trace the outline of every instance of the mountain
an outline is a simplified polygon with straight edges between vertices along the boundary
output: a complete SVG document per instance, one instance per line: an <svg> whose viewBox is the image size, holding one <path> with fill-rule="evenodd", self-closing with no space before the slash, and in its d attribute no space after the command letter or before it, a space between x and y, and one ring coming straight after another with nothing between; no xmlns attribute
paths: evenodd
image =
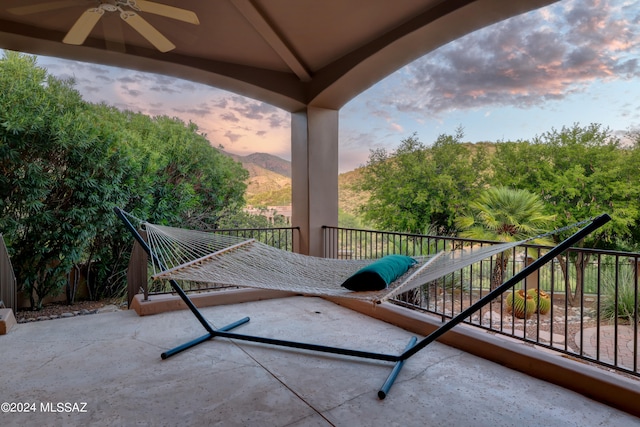
<svg viewBox="0 0 640 427"><path fill-rule="evenodd" d="M279 174L260 167L255 165L250 165L249 167L245 166L245 168L250 169L250 177L247 182L246 199L249 205L286 206L291 204L291 178Z"/></svg>
<svg viewBox="0 0 640 427"><path fill-rule="evenodd" d="M230 153L220 150L222 154L229 156L234 160L241 163L244 168L249 172L249 178L247 181L247 189L245 195L248 205L265 205L269 206L276 205L281 206L291 205L291 163L288 161L274 155L263 153L254 153L246 156L242 156Z"/></svg>
<svg viewBox="0 0 640 427"><path fill-rule="evenodd" d="M255 153L245 156L240 156L222 151L222 153L231 157L236 161L240 162L249 173L250 177L247 181L246 201L251 205L282 206L291 204L291 162L270 154L262 153ZM352 188L354 184L362 174L361 168L339 175L338 179L339 187L339 206L346 212L355 215L359 206L366 201L367 195Z"/></svg>
<svg viewBox="0 0 640 427"><path fill-rule="evenodd" d="M263 173L263 169L286 177L291 178L291 162L270 154L262 153L255 153L245 156L241 156L228 153L223 153L228 155L238 162L242 163L244 167L248 170L251 176L259 175Z"/></svg>

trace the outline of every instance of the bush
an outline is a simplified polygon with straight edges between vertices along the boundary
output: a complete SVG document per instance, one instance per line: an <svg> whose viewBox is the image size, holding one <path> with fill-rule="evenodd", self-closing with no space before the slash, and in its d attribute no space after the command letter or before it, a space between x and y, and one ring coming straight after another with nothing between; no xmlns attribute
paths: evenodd
<svg viewBox="0 0 640 427"><path fill-rule="evenodd" d="M194 124L162 116L152 118L106 106L86 103L74 88L73 80L60 80L48 75L45 69L36 66L36 58L7 51L0 61L0 207L0 229L5 237L19 285L30 296L32 308L40 308L45 297L58 294L68 283L68 274L75 269L85 269L92 298L110 297L121 292L132 239L113 213L113 207L118 206L139 217L169 225L198 223L215 228L223 216L244 205L245 180L249 175L242 165L214 149Z"/></svg>
<svg viewBox="0 0 640 427"><path fill-rule="evenodd" d="M603 270L601 295L602 293L602 301L600 311L603 317L610 320L621 319L631 324L640 321L639 309L640 295L638 295L638 287L635 280L635 275L632 266L626 266L622 265L618 270L617 281L615 271L609 269ZM616 296L616 287L617 289L617 299Z"/></svg>

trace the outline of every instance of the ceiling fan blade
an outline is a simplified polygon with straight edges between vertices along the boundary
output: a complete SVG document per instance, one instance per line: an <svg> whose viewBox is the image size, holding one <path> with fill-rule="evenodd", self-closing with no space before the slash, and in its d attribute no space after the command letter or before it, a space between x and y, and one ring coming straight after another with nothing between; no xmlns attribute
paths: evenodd
<svg viewBox="0 0 640 427"><path fill-rule="evenodd" d="M135 0L135 4L141 11L155 14L186 22L198 25L199 21L197 15L191 11L167 5L144 0Z"/></svg>
<svg viewBox="0 0 640 427"><path fill-rule="evenodd" d="M8 12L17 15L26 15L59 9L72 6L79 5L79 0L58 0L60 1L55 1L43 3L39 3L27 6L21 6L7 9Z"/></svg>
<svg viewBox="0 0 640 427"><path fill-rule="evenodd" d="M104 10L100 8L91 8L84 12L69 31L63 40L63 43L77 45L82 45L101 17L104 13Z"/></svg>
<svg viewBox="0 0 640 427"><path fill-rule="evenodd" d="M139 15L137 13L128 11L120 13L121 18L144 37L160 51L163 52L167 52L175 48L175 45Z"/></svg>

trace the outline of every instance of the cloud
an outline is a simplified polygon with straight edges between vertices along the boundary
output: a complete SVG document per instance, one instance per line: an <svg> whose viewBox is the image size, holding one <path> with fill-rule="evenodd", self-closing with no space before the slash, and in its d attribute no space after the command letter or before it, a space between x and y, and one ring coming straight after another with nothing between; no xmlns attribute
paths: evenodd
<svg viewBox="0 0 640 427"><path fill-rule="evenodd" d="M201 104L197 107L193 108L188 108L185 110L177 110L176 108L176 111L181 112L197 117L207 117L211 115L212 113L212 109L210 108L205 104Z"/></svg>
<svg viewBox="0 0 640 427"><path fill-rule="evenodd" d="M397 123L390 123L391 128L396 131L398 132L402 132L404 131L403 126Z"/></svg>
<svg viewBox="0 0 640 427"><path fill-rule="evenodd" d="M84 88L85 93L100 93L102 89L100 86L96 85L95 86L89 85L85 85Z"/></svg>
<svg viewBox="0 0 640 427"><path fill-rule="evenodd" d="M241 134L234 133L231 131L226 131L224 135L229 141L233 143L238 141L242 136Z"/></svg>
<svg viewBox="0 0 640 427"><path fill-rule="evenodd" d="M340 134L340 142L341 158L343 152L347 152L353 150L357 150L361 151L365 149L369 150L374 149L383 148L385 144L381 142L380 134L375 129L341 129Z"/></svg>
<svg viewBox="0 0 640 427"><path fill-rule="evenodd" d="M132 83L137 84L140 80L134 76L136 75L130 74L123 74L118 78L118 82L122 84L123 83ZM109 80L112 81L114 80Z"/></svg>
<svg viewBox="0 0 640 427"><path fill-rule="evenodd" d="M236 117L236 115L231 112L227 111L223 111L219 116L222 120L228 122L237 123L241 120L240 119Z"/></svg>
<svg viewBox="0 0 640 427"><path fill-rule="evenodd" d="M144 95L144 91L143 90L131 88L127 85L122 85L122 89L128 96L136 98Z"/></svg>
<svg viewBox="0 0 640 427"><path fill-rule="evenodd" d="M380 150L387 152L391 152L389 141L393 141L396 143L402 139L398 137L398 132L394 130L388 133L378 128L366 128L344 128L340 130L340 145L339 168L339 173L350 171L362 166L366 165L369 157L372 152ZM403 138L410 135L402 135Z"/></svg>
<svg viewBox="0 0 640 427"><path fill-rule="evenodd" d="M61 60L55 58L39 57L39 63L43 63L50 73L62 78L75 78L76 87L87 101L96 103L102 102L120 109L143 113L153 116L166 115L196 124L201 132L206 135L213 147L222 143L230 151L245 155L257 151L267 151L285 158L290 158L290 114L268 104L204 85L171 77L125 69Z"/></svg>
<svg viewBox="0 0 640 427"><path fill-rule="evenodd" d="M275 112L269 115L267 119L270 128L275 129L290 129L290 115L287 113L282 112L284 111L278 111L280 112Z"/></svg>
<svg viewBox="0 0 640 427"><path fill-rule="evenodd" d="M271 118L275 115L277 118L277 112L280 110L275 107L266 103L238 96L233 96L229 101L230 107L226 107L236 112L242 118L253 120L262 120L266 118Z"/></svg>
<svg viewBox="0 0 640 427"><path fill-rule="evenodd" d="M150 92L151 91L161 92L167 94L178 94L182 92L177 88L171 85L156 85L149 87Z"/></svg>
<svg viewBox="0 0 640 427"><path fill-rule="evenodd" d="M590 83L599 79L640 77L640 65L637 59L628 57L628 52L638 52L640 45L638 14L629 14L628 5L613 7L609 1L588 0L561 2L541 11L528 13L502 22L453 42L407 66L399 89L382 104L394 106L400 112L428 112L436 115L459 110L498 106L514 106L520 108L539 106L551 100L560 100L571 94L584 91Z"/></svg>
<svg viewBox="0 0 640 427"><path fill-rule="evenodd" d="M91 82L95 80L99 81L104 84L108 84L113 82L114 81L110 76L103 74L96 74L93 79L84 79L81 81L86 82Z"/></svg>

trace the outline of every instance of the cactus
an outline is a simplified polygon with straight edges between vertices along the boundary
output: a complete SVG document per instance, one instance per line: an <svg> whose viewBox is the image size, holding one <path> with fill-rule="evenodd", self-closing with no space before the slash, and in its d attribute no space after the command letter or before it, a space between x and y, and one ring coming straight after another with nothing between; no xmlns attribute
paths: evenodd
<svg viewBox="0 0 640 427"><path fill-rule="evenodd" d="M534 299L537 309L538 313L542 315L546 314L550 311L551 307L551 300L549 294L541 290L535 289L531 289L526 292Z"/></svg>
<svg viewBox="0 0 640 427"><path fill-rule="evenodd" d="M507 312L512 314L516 317L522 319L529 318L536 310L536 303L533 297L529 295L523 290L519 290L508 294L507 293L506 302Z"/></svg>
<svg viewBox="0 0 640 427"><path fill-rule="evenodd" d="M512 314L513 310L512 308L513 304L513 298L512 296L513 292L506 292L505 295L505 310L507 314Z"/></svg>

